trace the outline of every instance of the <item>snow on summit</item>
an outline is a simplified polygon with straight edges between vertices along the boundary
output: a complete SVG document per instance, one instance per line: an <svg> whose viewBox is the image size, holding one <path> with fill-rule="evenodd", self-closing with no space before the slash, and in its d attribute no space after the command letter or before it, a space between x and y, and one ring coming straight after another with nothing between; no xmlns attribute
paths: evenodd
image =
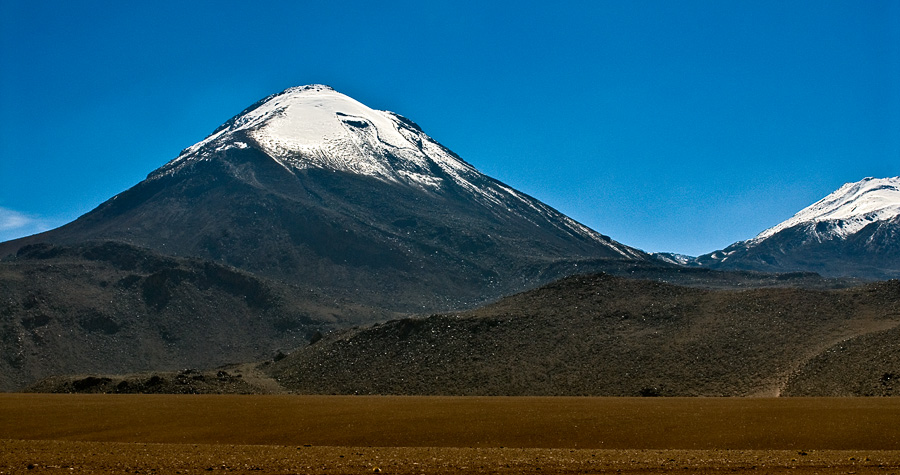
<svg viewBox="0 0 900 475"><path fill-rule="evenodd" d="M246 147L236 136L242 131L270 156L286 167L298 169L313 168L325 168L372 176L381 180L405 183L435 189L441 187L441 179L429 173L432 164L436 164L462 186L472 189L467 176L478 172L471 166L457 158L411 123L395 113L375 110L325 85L310 85L291 88L267 98L239 115L201 142L187 149L171 165L191 157L195 159L207 157L211 151L221 151L231 147Z"/></svg>
<svg viewBox="0 0 900 475"><path fill-rule="evenodd" d="M830 233L836 237L844 237L856 233L872 222L888 220L900 215L900 176L890 178L866 178L858 182L848 183L819 201L797 213L791 218L759 234L750 242L759 242L783 230L800 225L827 222L831 223Z"/></svg>

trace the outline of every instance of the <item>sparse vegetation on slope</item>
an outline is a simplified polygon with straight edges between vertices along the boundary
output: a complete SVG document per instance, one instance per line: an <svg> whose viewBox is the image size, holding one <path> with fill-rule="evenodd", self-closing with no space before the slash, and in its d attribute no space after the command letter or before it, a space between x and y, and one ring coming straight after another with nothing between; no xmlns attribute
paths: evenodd
<svg viewBox="0 0 900 475"><path fill-rule="evenodd" d="M284 392L276 382L258 372L257 364L230 365L210 370L198 370L190 369L168 372L153 372L124 375L56 376L44 379L24 390L24 392L45 393L114 394L268 394Z"/></svg>
<svg viewBox="0 0 900 475"><path fill-rule="evenodd" d="M518 395L687 396L776 395L796 368L834 343L900 323L900 282L892 281L843 290L761 289L742 291L715 291L599 275L569 277L535 290L515 295L480 309L459 314L397 320L371 327L336 332L272 365L271 374L288 388L301 393L376 394Z"/></svg>

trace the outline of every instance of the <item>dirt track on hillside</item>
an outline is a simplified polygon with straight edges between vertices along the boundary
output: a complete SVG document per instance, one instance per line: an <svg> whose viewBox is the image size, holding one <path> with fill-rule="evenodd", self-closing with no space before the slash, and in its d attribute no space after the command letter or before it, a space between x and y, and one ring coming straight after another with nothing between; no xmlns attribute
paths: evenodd
<svg viewBox="0 0 900 475"><path fill-rule="evenodd" d="M599 473L609 471L702 473L743 472L768 473L900 473L900 400L883 398L784 399L482 398L245 396L71 395L0 394L0 473L208 473L215 470L242 473Z"/></svg>

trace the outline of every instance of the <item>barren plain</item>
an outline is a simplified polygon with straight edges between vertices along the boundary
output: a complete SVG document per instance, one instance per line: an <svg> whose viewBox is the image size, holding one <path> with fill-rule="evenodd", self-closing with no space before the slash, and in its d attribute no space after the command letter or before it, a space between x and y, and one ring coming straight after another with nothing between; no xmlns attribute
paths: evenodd
<svg viewBox="0 0 900 475"><path fill-rule="evenodd" d="M261 473L265 474L422 473L782 473L900 473L900 400L893 398L642 398L317 396L0 394L0 473Z"/></svg>

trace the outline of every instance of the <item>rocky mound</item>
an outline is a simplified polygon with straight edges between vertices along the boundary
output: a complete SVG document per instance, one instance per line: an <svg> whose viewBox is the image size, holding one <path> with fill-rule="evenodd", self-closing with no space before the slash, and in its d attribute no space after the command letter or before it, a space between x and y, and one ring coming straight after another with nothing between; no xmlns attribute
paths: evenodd
<svg viewBox="0 0 900 475"><path fill-rule="evenodd" d="M567 278L535 290L516 295L471 312L396 320L371 327L335 332L271 365L270 374L287 388L300 393L329 394L557 395L633 396L727 396L778 395L794 371L836 343L900 325L900 281L890 281L841 290L759 289L742 291L687 288L656 282L625 279L602 274ZM837 370L826 377L844 379L865 376Z"/></svg>

